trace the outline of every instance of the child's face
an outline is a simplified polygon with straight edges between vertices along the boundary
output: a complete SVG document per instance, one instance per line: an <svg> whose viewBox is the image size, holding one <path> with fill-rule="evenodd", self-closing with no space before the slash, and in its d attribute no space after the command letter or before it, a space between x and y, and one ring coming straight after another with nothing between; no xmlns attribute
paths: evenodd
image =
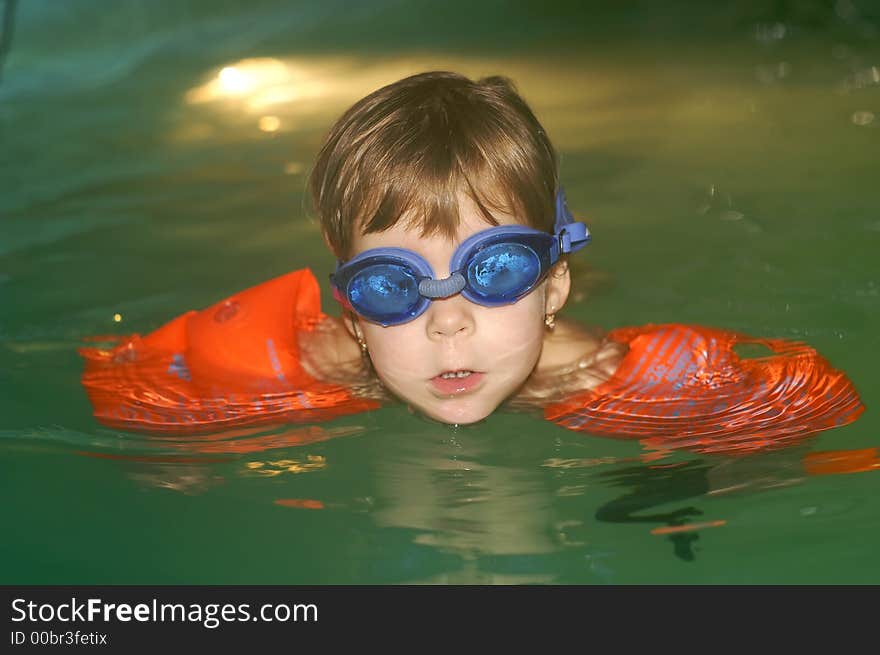
<svg viewBox="0 0 880 655"><path fill-rule="evenodd" d="M561 275L551 275L532 292L514 304L497 307L486 307L470 302L461 295L433 301L422 315L406 324L385 327L360 319L359 323L377 375L392 393L434 419L451 424L473 423L486 417L527 379L539 360L545 334L544 315L560 310L567 296L569 280L567 270ZM421 237L418 229L405 229L402 221L384 232L355 235L352 256L373 248L396 247L415 251L430 263L438 279L449 276L449 264L456 247L468 237L489 227L478 208L468 196L461 196L459 206L461 222L454 239L439 235ZM493 212L500 224L520 224L512 215Z"/></svg>

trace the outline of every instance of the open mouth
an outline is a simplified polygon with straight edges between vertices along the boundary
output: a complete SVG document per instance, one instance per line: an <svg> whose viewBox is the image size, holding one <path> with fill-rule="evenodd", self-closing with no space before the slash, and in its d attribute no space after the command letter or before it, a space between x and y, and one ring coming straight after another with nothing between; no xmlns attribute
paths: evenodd
<svg viewBox="0 0 880 655"><path fill-rule="evenodd" d="M478 387L485 376L485 373L461 369L463 370L445 371L430 380L431 387L438 393L444 396L465 394L472 391Z"/></svg>

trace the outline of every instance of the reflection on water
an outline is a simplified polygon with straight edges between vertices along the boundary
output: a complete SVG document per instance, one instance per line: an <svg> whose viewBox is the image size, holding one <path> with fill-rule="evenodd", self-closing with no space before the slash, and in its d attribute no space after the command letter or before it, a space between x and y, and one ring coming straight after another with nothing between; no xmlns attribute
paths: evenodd
<svg viewBox="0 0 880 655"><path fill-rule="evenodd" d="M413 542L456 557L461 566L428 579L410 580L425 583L519 583L552 581L553 573L545 569L542 559L559 549L553 534L554 514L552 494L540 469L512 464L491 463L498 455L492 451L497 441L483 438L478 430L430 427L422 434L412 434L396 440L401 448L386 453L375 462L375 475L380 488L373 516L378 525L388 528L403 528L413 532Z"/></svg>
<svg viewBox="0 0 880 655"><path fill-rule="evenodd" d="M324 98L333 92L327 81L332 70L315 67L309 68L272 58L259 59L247 59L222 67L215 77L186 93L185 99L188 104L200 104L221 101L231 102L240 108L253 113L259 113L273 106Z"/></svg>
<svg viewBox="0 0 880 655"><path fill-rule="evenodd" d="M101 444L85 433L2 434L8 443L33 449L40 443L75 447L80 455L104 464L101 475L107 480L121 477L136 489L173 496L160 503L168 511L186 511L194 497L202 497L215 507L245 500L258 508L274 507L279 514L265 514L275 531L286 525L308 543L319 540L333 524L346 533L358 524L347 556L354 557L352 579L364 582L499 584L572 582L615 583L631 579L626 553L635 543L647 561L686 564L716 560L728 541L742 536L744 518L729 500L766 503L772 495L808 483L810 476L880 471L877 448L830 452L814 451L809 443L773 453L740 458L696 457L687 454L614 448L607 442L581 437L560 444L533 424L533 434L484 429L481 425L455 429L414 417L400 407L383 410L402 426L396 433L358 427L277 429L183 438L147 437L107 431ZM802 501L797 518L813 517L822 502ZM308 514L327 527L312 533L298 531ZM353 440L334 438L360 434L367 437ZM612 539L603 525L617 529Z"/></svg>
<svg viewBox="0 0 880 655"><path fill-rule="evenodd" d="M700 497L708 491L705 476L707 465L695 461L677 466L671 476L666 470L649 467L612 472L613 484L632 487L632 491L600 507L596 514L596 520L612 523L642 523L659 524L679 529L694 518L703 516L703 511L692 506L687 506L666 512L642 513L646 509L659 505ZM692 544L700 538L697 533L681 531L672 533L669 538L673 542L675 555L686 562L694 560ZM651 532L656 534L656 528Z"/></svg>
<svg viewBox="0 0 880 655"><path fill-rule="evenodd" d="M288 131L301 132L320 126L324 129L346 108L357 100L384 85L412 74L428 70L451 70L475 77L501 73L511 78L541 112L542 122L552 127L554 139L571 147L594 145L610 137L604 128L620 122L621 107L613 103L614 98L660 92L664 86L659 81L645 77L634 90L618 71L595 67L587 71L580 65L536 57L525 58L404 55L364 57L330 56L248 59L231 62L208 74L206 81L195 85L184 94L183 101L189 108L172 136L175 141L230 139L229 126L237 126L256 137L252 125L264 132ZM660 111L655 99L650 103L645 100L629 103L624 110L630 122L637 122ZM720 104L711 108L716 115L725 107Z"/></svg>
<svg viewBox="0 0 880 655"><path fill-rule="evenodd" d="M761 93L752 79L730 80L719 73L703 72L682 65L666 64L663 68L633 72L631 59L640 57L638 52L624 60L609 58L560 58L557 54L503 57L412 54L359 56L329 55L247 59L232 61L209 72L183 94L183 104L189 107L172 135L174 140L230 139L229 126L251 127L241 134L286 131L300 134L316 129L323 131L342 111L358 99L388 83L425 70L453 70L475 78L498 73L512 78L547 126L555 142L570 150L601 147L612 142L620 153L636 141L651 140L658 148L671 146L657 128L662 124L669 133L690 130L750 128L754 138L766 133L768 122L795 120L795 116L778 115L778 99ZM835 66L829 52L830 83L821 103L833 103L835 95L858 95L880 84L880 65L864 66L864 59L852 53ZM758 65L756 78L760 85L786 84L787 101L796 106L818 101L815 89L792 85L792 64L786 60ZM867 107L852 110L851 123L860 126L870 126L875 114ZM793 52L793 58L803 59L803 53ZM708 132L698 136L712 137Z"/></svg>
<svg viewBox="0 0 880 655"><path fill-rule="evenodd" d="M215 486L224 483L221 475L211 475L210 470L204 466L179 464L149 465L142 465L135 468L128 473L129 478L141 486L149 488L164 489L188 495L204 493Z"/></svg>

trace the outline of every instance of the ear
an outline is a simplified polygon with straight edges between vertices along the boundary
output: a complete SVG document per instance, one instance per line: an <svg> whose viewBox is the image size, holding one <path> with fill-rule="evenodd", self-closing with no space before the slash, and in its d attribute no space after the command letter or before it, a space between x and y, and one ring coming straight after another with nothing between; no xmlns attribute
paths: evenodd
<svg viewBox="0 0 880 655"><path fill-rule="evenodd" d="M545 298L545 314L553 314L559 311L565 304L569 295L571 284L571 278L567 260L563 259L558 262L551 271L547 279Z"/></svg>

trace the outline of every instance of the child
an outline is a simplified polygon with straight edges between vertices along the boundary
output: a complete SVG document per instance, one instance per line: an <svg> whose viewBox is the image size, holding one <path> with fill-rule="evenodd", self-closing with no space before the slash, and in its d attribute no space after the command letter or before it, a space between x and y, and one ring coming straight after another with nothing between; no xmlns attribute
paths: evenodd
<svg viewBox="0 0 880 655"><path fill-rule="evenodd" d="M309 183L325 241L340 263L330 280L344 315L339 319L320 312L318 283L308 270L296 271L253 287L199 312L188 312L142 339L136 334L110 350L82 349L87 365L83 380L98 419L111 426L148 431L192 432L271 422L311 422L376 407L391 394L432 419L451 424L477 423L505 402L516 407L544 407L545 417L571 429L618 436L638 436L657 448L687 447L698 451L745 452L777 446L856 419L863 408L850 382L807 346L778 340L757 340L723 330L677 325L617 329L603 337L556 317L568 298L571 282L567 258L589 243L589 231L568 212L559 184L555 151L539 121L507 80L495 76L475 82L455 73L435 72L412 76L380 89L353 105L333 126L317 158ZM739 360L734 343L761 343L777 353L761 359Z"/></svg>

